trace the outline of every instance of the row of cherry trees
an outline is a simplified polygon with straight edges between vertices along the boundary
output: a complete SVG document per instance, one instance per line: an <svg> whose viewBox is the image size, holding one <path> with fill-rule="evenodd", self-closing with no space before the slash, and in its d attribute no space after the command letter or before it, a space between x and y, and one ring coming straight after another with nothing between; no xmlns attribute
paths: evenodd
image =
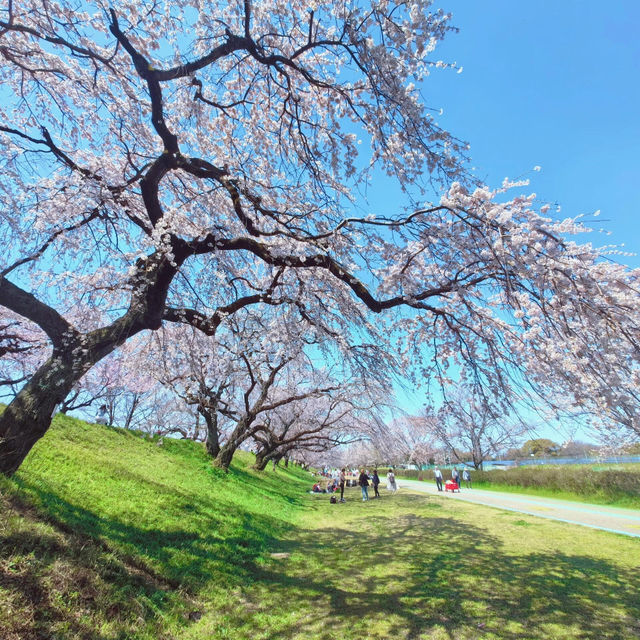
<svg viewBox="0 0 640 640"><path fill-rule="evenodd" d="M204 440L208 452L218 466L227 470L238 447L251 448L256 454L256 469L263 470L269 462L287 458L301 458L303 452L320 453L368 435L380 428L382 412L388 402L389 390L382 380L367 374L358 359L341 356L329 367L331 345L322 343L315 328L278 314L244 312L229 318L223 330L214 339L189 326L169 325L157 332L135 337L85 375L58 408L61 412L80 411L92 419L98 405L106 407L107 423L157 434ZM35 369L44 355L33 352L30 368ZM287 341L279 342L283 330L287 332Z"/></svg>
<svg viewBox="0 0 640 640"><path fill-rule="evenodd" d="M502 454L510 448L520 444L523 435L529 432L530 426L522 421L517 414L502 414L475 390L467 386L453 387L438 410L427 407L418 415L403 415L390 421L384 430L369 434L360 441L343 452L337 463L369 466L414 466L419 469L428 465L449 463L470 465L477 469L482 468L483 462Z"/></svg>
<svg viewBox="0 0 640 640"><path fill-rule="evenodd" d="M235 349L234 371L203 361L210 347L196 348L195 370L152 359L149 368L207 420L207 410L247 430L267 457L274 441L284 448L299 405L278 395L292 384L294 364L316 352L332 362L344 361L349 373L336 379L370 378L380 384L392 369L446 386L462 371L504 412L528 396L559 411L581 409L603 418L606 424L640 432L638 406L639 372L638 273L607 260L606 252L570 238L588 231L575 220L556 220L530 196L510 195L517 184L491 188L477 184L465 171L465 146L438 126L422 95L432 68L446 66L433 55L437 44L450 29L449 17L426 0L411 2L321 0L310 6L265 0L141 2L25 0L0 9L0 47L3 99L0 109L0 235L5 249L0 257L0 304L6 340L15 359L15 318L23 335L46 336L46 352L28 376L0 418L0 472L12 475L50 424L52 413L100 361L151 332L163 329L174 344L211 338L214 349ZM297 394L326 405L318 415L334 426L358 393L338 393L327 364L304 370ZM365 197L370 180L389 180L403 191L406 200L391 211L372 210ZM246 315L276 319L256 361L238 351L233 331L250 344L255 327L243 328ZM199 388L197 367L212 367ZM311 344L299 349L304 334L295 325L305 326ZM273 373L287 383L268 386ZM176 337L173 326L186 327L185 337ZM369 411L366 399L354 411ZM246 398L237 407L228 398Z"/></svg>

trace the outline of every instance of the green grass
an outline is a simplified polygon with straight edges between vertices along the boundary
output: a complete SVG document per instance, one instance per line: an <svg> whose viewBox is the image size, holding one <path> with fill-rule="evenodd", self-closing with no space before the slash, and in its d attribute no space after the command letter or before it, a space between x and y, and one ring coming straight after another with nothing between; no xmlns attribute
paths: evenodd
<svg viewBox="0 0 640 640"><path fill-rule="evenodd" d="M292 529L276 548L278 553L264 561L256 581L237 592L223 611L211 611L186 634L185 638L237 638L297 640L312 639L398 640L545 639L617 638L623 640L640 636L640 605L638 601L640 552L638 540L433 496L427 497L406 492L361 504L357 490L351 490L347 505L329 505L326 497L315 498L316 509L307 515L301 526Z"/></svg>
<svg viewBox="0 0 640 640"><path fill-rule="evenodd" d="M526 466L505 470L495 470L484 472L475 472L473 485L483 489L530 494L626 508L640 509L640 464L616 465L599 465L556 465Z"/></svg>
<svg viewBox="0 0 640 640"><path fill-rule="evenodd" d="M591 504L597 504L620 508L624 508L637 510L640 509L640 495L624 495L613 497L608 493L595 490L586 495L575 492L553 489L542 487L526 487L503 484L495 482L488 483L474 482L473 485L476 488L491 491L519 494L523 494Z"/></svg>
<svg viewBox="0 0 640 640"><path fill-rule="evenodd" d="M56 639L265 640L450 640L627 639L640 637L640 575L640 546L637 539L443 498L405 492L362 504L358 489L347 490L347 504L330 505L327 495L309 495L310 477L299 470L279 470L262 474L251 471L249 454L240 455L227 476L212 469L200 444L165 439L163 446L134 434L60 417L14 478L0 480L0 627L2 640Z"/></svg>
<svg viewBox="0 0 640 640"><path fill-rule="evenodd" d="M204 600L210 605L225 601L227 589L251 582L257 561L308 505L302 499L309 475L298 470L257 473L248 468L253 457L240 451L229 475L212 468L201 444L167 439L160 445L131 432L92 425L59 415L49 433L36 446L12 480L0 480L3 501L0 522L0 628L11 629L8 619L20 622L12 637L23 640L50 629L56 638L85 638L91 629L98 629L96 638L158 638L165 629L171 638L197 614Z"/></svg>
<svg viewBox="0 0 640 640"><path fill-rule="evenodd" d="M640 509L640 464L627 464L611 465L596 464L592 465L554 465L524 466L503 470L471 471L474 488L510 493L516 493L631 509ZM427 482L433 482L433 471L402 471L397 475L415 479L421 479Z"/></svg>

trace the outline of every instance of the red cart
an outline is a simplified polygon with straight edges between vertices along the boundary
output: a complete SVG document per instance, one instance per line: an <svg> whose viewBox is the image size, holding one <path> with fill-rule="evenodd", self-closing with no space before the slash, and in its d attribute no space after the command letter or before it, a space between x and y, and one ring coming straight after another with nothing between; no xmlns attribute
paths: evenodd
<svg viewBox="0 0 640 640"><path fill-rule="evenodd" d="M445 483L445 492L447 491L451 491L452 493L456 491L460 492L460 489L457 483L451 480L450 480Z"/></svg>

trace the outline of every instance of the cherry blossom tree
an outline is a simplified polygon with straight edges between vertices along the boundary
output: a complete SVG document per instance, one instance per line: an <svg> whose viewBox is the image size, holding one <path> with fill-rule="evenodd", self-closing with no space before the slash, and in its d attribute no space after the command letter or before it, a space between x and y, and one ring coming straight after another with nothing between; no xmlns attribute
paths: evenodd
<svg viewBox="0 0 640 640"><path fill-rule="evenodd" d="M17 315L4 311L0 306L0 389L3 395L14 397L22 384L33 374L35 362L42 357L46 349L46 338L32 326Z"/></svg>
<svg viewBox="0 0 640 640"><path fill-rule="evenodd" d="M378 450L386 451L385 461L389 463L415 465L420 469L440 454L440 449L434 436L431 426L426 419L414 416L405 416L392 420L388 426L388 432L378 446Z"/></svg>
<svg viewBox="0 0 640 640"><path fill-rule="evenodd" d="M276 461L285 456L299 457L302 451L310 451L320 453L358 441L381 429L381 415L385 407L381 399L388 394L380 393L374 395L366 392L366 386L357 380L351 380L325 392L278 407L266 415L252 439L256 444L256 469L263 470L270 460Z"/></svg>
<svg viewBox="0 0 640 640"><path fill-rule="evenodd" d="M216 464L222 468L227 469L236 450L245 442L261 433L272 435L276 431L268 426L275 417L271 417L278 411L293 404L298 406L312 399L324 396L340 389L340 381L333 380L322 372L317 372L307 365L305 356L299 351L276 349L275 352L265 351L256 352L251 358L247 353L241 354L240 358L245 367L245 383L239 385L242 391L232 415L236 420L216 458ZM310 431L316 435L326 426L325 421L318 426L314 425ZM296 423L295 417L290 423Z"/></svg>
<svg viewBox="0 0 640 640"><path fill-rule="evenodd" d="M402 7L319 5L314 12L270 2L209 3L196 12L186 3L157 4L149 10L137 1L120 3L117 10L99 1L76 6L35 1L5 8L0 23L4 84L8 98L1 111L3 198L7 212L1 234L13 241L0 271L0 304L38 324L47 335L54 350L3 415L0 427L2 472L12 473L49 424L51 413L88 369L136 333L161 326L163 321L189 322L213 334L223 317L241 307L301 293L310 274L309 295L323 294L319 306L337 311L351 292L375 309L381 305L348 266L354 243L339 232L349 185L367 180L356 174L357 134L344 134L348 121L359 127L370 141L373 159L408 183L428 168L445 176L456 172L456 145L419 103L408 79L424 77L429 65L426 57L448 28L446 15ZM202 303L204 292L210 288L221 303L181 306L187 297ZM237 276L253 260L252 280ZM300 313L312 313L301 304Z"/></svg>
<svg viewBox="0 0 640 640"><path fill-rule="evenodd" d="M365 364L381 353L393 353L403 371L447 384L456 364L469 366L477 383L510 400L514 386L540 395L551 384L593 412L610 412L614 422L638 431L638 274L606 260L606 252L566 238L587 231L577 220L555 220L536 206L535 196L509 196L509 185L496 189L476 185L463 173L465 148L437 125L420 93L433 66L445 66L433 57L434 48L450 28L447 15L421 0L408 4L380 0L349 3L315 2L311 8L271 0L191 3L126 0L113 7L100 0L80 4L25 0L0 10L3 101L0 107L0 235L8 249L0 258L0 305L41 328L52 349L0 418L0 472L12 474L49 426L52 413L89 369L135 336L169 322L188 324L211 336L234 314L248 307L286 306ZM373 214L358 196L372 178L387 175L407 196L399 210Z"/></svg>
<svg viewBox="0 0 640 640"><path fill-rule="evenodd" d="M475 469L481 469L484 461L497 455L502 451L517 444L529 429L528 425L520 421L517 416L502 413L500 407L493 404L480 390L465 386L459 386L451 391L437 413L428 407L421 419L423 430L430 434L432 441L444 450L445 454L452 462L466 464L470 461Z"/></svg>

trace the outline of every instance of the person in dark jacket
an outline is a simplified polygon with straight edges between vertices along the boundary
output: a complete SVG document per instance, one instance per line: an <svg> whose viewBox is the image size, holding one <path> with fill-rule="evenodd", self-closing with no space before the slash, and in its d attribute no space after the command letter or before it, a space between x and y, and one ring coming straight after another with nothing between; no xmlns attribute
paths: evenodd
<svg viewBox="0 0 640 640"><path fill-rule="evenodd" d="M360 471L358 483L361 487L362 495L362 500L367 502L368 498L368 490L369 482L368 477L364 469L361 469Z"/></svg>
<svg viewBox="0 0 640 640"><path fill-rule="evenodd" d="M344 491L346 479L346 472L344 467L340 472L339 478L340 496L340 502L343 503L345 502L344 497Z"/></svg>
<svg viewBox="0 0 640 640"><path fill-rule="evenodd" d="M378 489L378 487L380 483L380 479L378 475L377 470L374 470L371 480L371 483L374 489L374 497L379 498L380 496Z"/></svg>

